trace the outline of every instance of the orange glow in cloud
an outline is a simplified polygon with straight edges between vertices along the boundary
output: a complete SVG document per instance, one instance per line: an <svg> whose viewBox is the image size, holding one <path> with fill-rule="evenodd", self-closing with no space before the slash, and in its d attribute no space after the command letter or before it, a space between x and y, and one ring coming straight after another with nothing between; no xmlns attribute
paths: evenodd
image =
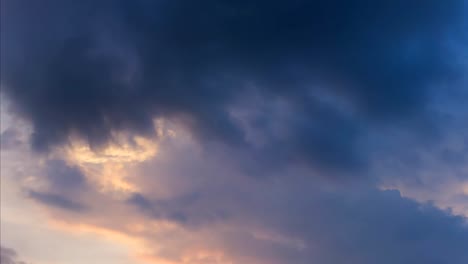
<svg viewBox="0 0 468 264"><path fill-rule="evenodd" d="M184 249L179 260L171 260L157 255L158 249L158 243L164 243L164 241L148 241L135 235L128 234L121 230L118 231L108 228L79 223L73 223L54 220L50 221L51 226L69 233L78 235L90 233L96 235L100 238L104 238L112 242L121 244L128 248L129 251L137 263L148 264L196 264L205 263L228 264L234 264L225 255L222 251L205 249L201 245ZM128 227L133 231L143 232L148 231L150 227L159 228L175 228L172 223L154 223L154 225L149 224L147 227L142 224L132 224Z"/></svg>
<svg viewBox="0 0 468 264"><path fill-rule="evenodd" d="M91 225L76 223L71 223L60 221L54 220L49 221L53 227L64 231L68 233L79 235L84 234L93 234L99 237L99 238L103 238L114 243L117 243L125 246L134 258L138 261L142 260L140 256L147 254L149 250L144 241L137 237L129 235L123 232L101 227ZM160 262L148 262L146 261L142 263L155 264L160 264Z"/></svg>
<svg viewBox="0 0 468 264"><path fill-rule="evenodd" d="M160 149L158 139L151 139L135 136L128 142L128 135L118 134L111 143L100 149L95 150L83 141L78 139L71 140L69 145L59 148L52 154L57 158L63 159L71 165L79 167L89 182L99 193L88 193L89 202L95 199L97 206L105 209L109 218L105 219L91 213L82 217L68 216L57 211L50 211L49 208L40 207L50 213L50 227L75 235L87 234L104 239L128 249L129 254L135 259L135 263L150 264L198 264L202 263L233 264L221 250L203 243L203 233L191 233L176 223L168 220L159 220L149 219L136 215L120 204L121 199L132 193L140 191L138 185L132 182L131 173L138 164L158 157ZM163 131L159 123L157 134L163 137L177 138L179 140L187 139L183 130L177 133L173 130L167 129ZM181 247L176 256L167 257L162 253L171 243L176 243L175 247ZM170 240L169 236L175 236L181 239L185 237L194 243L190 245ZM34 176L28 185L33 185ZM118 196L115 200L114 193Z"/></svg>
<svg viewBox="0 0 468 264"><path fill-rule="evenodd" d="M207 263L214 264L233 264L234 262L227 259L223 253L219 251L199 250L187 252L182 256L180 260L176 261L164 259L160 257L148 254L149 255L140 255L136 258L146 264L203 264Z"/></svg>
<svg viewBox="0 0 468 264"><path fill-rule="evenodd" d="M131 171L131 167L148 160L155 158L160 150L158 144L158 140L164 138L173 138L178 137L178 133L173 129L168 128L165 120L154 120L154 126L157 138L147 138L139 136L132 136L123 132L114 132L112 136L112 141L104 147L98 149L94 149L85 142L77 137L70 138L69 144L66 147L58 148L54 154L57 158L64 159L71 164L78 166L91 181L98 185L100 190L106 192L115 192L130 193L138 191L138 187L130 182L128 171Z"/></svg>
<svg viewBox="0 0 468 264"><path fill-rule="evenodd" d="M136 136L132 139L135 144L131 144L121 136L116 138L121 138L116 142L108 145L102 149L97 150L93 150L86 144L77 140L72 142L70 146L66 151L67 157L71 160L81 164L85 163L94 164L100 164L114 162L120 162L124 163L133 162L142 162L155 156L158 148L156 142L146 138Z"/></svg>
<svg viewBox="0 0 468 264"><path fill-rule="evenodd" d="M462 190L464 195L468 195L468 182L464 183L462 186Z"/></svg>
<svg viewBox="0 0 468 264"><path fill-rule="evenodd" d="M156 141L146 138L137 136L131 137L132 144L128 139L128 136L124 134L116 134L113 137L114 141L102 148L97 150L93 149L87 144L81 140L76 139L72 140L68 146L57 151L56 155L63 157L70 163L79 166L91 182L95 183L101 191L108 192L118 192L129 193L138 191L137 187L128 180L128 168L133 165L150 159L156 156L158 152L158 145Z"/></svg>

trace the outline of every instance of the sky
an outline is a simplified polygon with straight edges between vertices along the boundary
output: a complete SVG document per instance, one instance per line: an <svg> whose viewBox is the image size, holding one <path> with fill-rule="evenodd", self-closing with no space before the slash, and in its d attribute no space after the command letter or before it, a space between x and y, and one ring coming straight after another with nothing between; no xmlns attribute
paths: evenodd
<svg viewBox="0 0 468 264"><path fill-rule="evenodd" d="M1 108L0 260L2 264L209 264L464 264L468 263L468 4L467 0L354 0L291 0L287 1L263 0L93 0L1 0L0 32Z"/></svg>

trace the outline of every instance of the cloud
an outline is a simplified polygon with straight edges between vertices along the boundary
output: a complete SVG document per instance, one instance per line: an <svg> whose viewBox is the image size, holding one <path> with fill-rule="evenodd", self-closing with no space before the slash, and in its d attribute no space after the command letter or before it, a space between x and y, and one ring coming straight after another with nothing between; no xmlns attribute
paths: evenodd
<svg viewBox="0 0 468 264"><path fill-rule="evenodd" d="M0 139L1 148L2 150L6 150L14 148L20 146L22 143L23 142L19 139L17 131L15 129L9 128L2 132L0 136L1 136Z"/></svg>
<svg viewBox="0 0 468 264"><path fill-rule="evenodd" d="M66 197L59 194L40 192L31 190L30 192L29 190L28 196L34 200L44 204L50 206L62 209L78 212L85 210L86 208L82 205L77 202L73 201Z"/></svg>
<svg viewBox="0 0 468 264"><path fill-rule="evenodd" d="M88 208L81 203L83 199L82 195L90 195L94 191L87 181L86 177L78 167L67 164L64 160L54 159L50 159L45 162L41 172L37 175L39 180L39 186L32 189L27 188L26 192L28 197L40 203L57 208L78 212L86 211Z"/></svg>
<svg viewBox="0 0 468 264"><path fill-rule="evenodd" d="M130 242L139 257L159 263L319 263L323 264L468 263L468 221L448 204L428 202L429 198L410 200L419 195L406 192L409 186L425 189L456 191L458 204L466 201L463 161L466 150L463 134L467 127L456 127L467 119L461 114L455 118L450 114L466 112L465 102L453 109L452 101L457 99L465 68L459 61L459 45L463 45L466 8L464 0L390 1L231 1L227 0L95 1L44 0L40 3L28 0L2 1L1 59L2 89L11 101L13 112L32 124L31 147L39 153L30 153L36 163L23 170L15 168L28 197L35 202L54 220L102 234L117 234ZM14 142L14 130L5 130L1 141ZM438 101L442 94L447 101Z"/></svg>
<svg viewBox="0 0 468 264"><path fill-rule="evenodd" d="M161 155L131 167L131 181L137 191L118 195L112 192L104 192L97 195L89 188L81 196L92 197L83 201L84 205L94 209L82 213L64 210L59 214L52 213L53 220L65 222L72 227L88 226L92 229L121 234L141 242L133 251L157 263L193 263L208 261L215 263L306 263L317 262L326 264L357 263L429 263L433 262L461 264L468 260L464 245L468 244L468 229L466 218L440 209L429 203L419 203L404 197L396 190L383 191L367 184L336 184L320 178L310 177L310 170L290 166L285 170L278 170L268 178L247 177L229 154L214 151L204 152L196 142L168 139L170 142L160 142ZM53 204L43 203L43 208L55 212Z"/></svg>
<svg viewBox="0 0 468 264"><path fill-rule="evenodd" d="M158 244L161 249L154 252L155 256L178 263L196 249L224 253L225 261L247 263L309 263L313 262L334 264L354 262L359 263L465 263L468 259L463 247L468 241L468 226L465 218L437 208L431 203L419 203L403 197L396 190L382 191L368 185L343 185L329 184L319 179L309 177L310 170L298 170L293 167L279 171L267 179L250 178L242 174L229 156L223 156L216 153L197 155L188 145L178 151L161 151L174 158L157 159L134 170L134 180L141 193L132 196L127 204L134 208L134 213L144 218L139 223L156 221L160 222L169 221L181 227L182 231L168 231L179 236L180 240L163 239L167 235L164 231L144 233L149 245ZM184 216L183 221L170 217L174 212Z"/></svg>
<svg viewBox="0 0 468 264"><path fill-rule="evenodd" d="M65 161L61 160L47 160L46 165L45 178L50 186L51 189L58 189L67 192L84 188L86 188L86 178L83 174L78 167L68 165Z"/></svg>
<svg viewBox="0 0 468 264"><path fill-rule="evenodd" d="M213 263L245 262L254 263L306 263L315 262L335 264L354 262L363 263L427 263L435 262L461 264L468 260L464 245L468 244L468 230L466 219L452 215L429 204L420 204L400 196L399 191L381 191L370 188L355 188L324 191L309 181L298 180L275 184L271 182L247 182L250 186L240 185L228 182L218 187L215 182L203 187L190 186L199 190L197 197L182 204L184 194L177 195L173 198L150 198L134 194L126 204L114 199L111 206L98 200L94 200L94 206L100 210L91 216L82 214L79 219L71 215L60 220L81 225L96 225L100 228L121 233L144 241L145 248L137 248L156 260L171 263L179 263L192 258L192 263L205 252L207 260L215 259L217 252L222 252L222 261ZM192 173L191 177L203 177ZM146 194L154 197L156 192ZM176 193L181 190L169 190Z"/></svg>
<svg viewBox="0 0 468 264"><path fill-rule="evenodd" d="M0 262L3 264L25 264L27 263L18 260L17 253L12 249L1 246L0 249Z"/></svg>
<svg viewBox="0 0 468 264"><path fill-rule="evenodd" d="M128 131L142 135L153 135L153 118L175 119L191 129L192 133L204 142L219 141L238 146L251 147L246 140L245 132L236 123L230 110L256 93L266 100L280 99L293 106L291 116L284 122L291 130L285 137L268 139L269 134L260 129L269 143L261 153L268 153L278 143L292 159L315 163L319 167L349 170L361 166L367 154L356 150L356 142L366 126L395 120L422 119L432 87L450 82L460 71L454 60L456 50L450 44L462 40L463 1L399 1L374 2L362 1L294 1L286 3L279 1L206 1L194 3L190 1L103 1L99 3L51 0L38 4L22 1L5 1L3 9L9 9L2 16L2 47L6 56L2 60L2 82L18 113L33 124L32 146L40 151L67 141L72 134L77 134L97 147L110 141L114 131ZM337 101L343 101L348 108L343 110ZM333 100L323 101L323 92Z"/></svg>

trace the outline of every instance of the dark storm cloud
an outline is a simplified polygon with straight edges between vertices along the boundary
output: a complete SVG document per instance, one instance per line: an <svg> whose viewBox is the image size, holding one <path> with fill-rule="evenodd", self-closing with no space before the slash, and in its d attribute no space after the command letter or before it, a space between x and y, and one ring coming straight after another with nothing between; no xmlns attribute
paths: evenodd
<svg viewBox="0 0 468 264"><path fill-rule="evenodd" d="M19 260L17 254L15 250L1 246L0 249L0 263L5 264L26 264L26 263Z"/></svg>
<svg viewBox="0 0 468 264"><path fill-rule="evenodd" d="M280 98L294 105L293 118L284 124L291 125L292 132L285 138L273 139L270 143L288 151L283 155L300 160L312 160L325 167L355 167L361 155L354 145L364 121L364 127L373 122L417 118L424 112L431 87L454 78L458 72L452 60L455 52L449 45L459 40L464 7L461 0L437 1L338 1L213 1L76 1L3 1L2 30L2 82L18 113L29 119L33 126L32 145L39 150L46 150L52 145L65 142L71 133L76 133L94 145L106 143L114 130L125 130L146 135L152 134L152 117L183 118L201 140L219 140L238 146L246 146L244 131L232 120L229 109L254 90L269 100ZM320 93L319 88L346 102L358 114L350 118L333 103L328 103L317 112L315 94Z"/></svg>

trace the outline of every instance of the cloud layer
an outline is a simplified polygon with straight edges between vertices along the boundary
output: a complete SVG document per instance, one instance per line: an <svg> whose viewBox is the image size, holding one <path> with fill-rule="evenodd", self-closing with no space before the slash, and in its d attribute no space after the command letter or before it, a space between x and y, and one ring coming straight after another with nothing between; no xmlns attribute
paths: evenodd
<svg viewBox="0 0 468 264"><path fill-rule="evenodd" d="M1 130L2 157L10 155L9 172L17 191L64 229L75 232L83 229L113 239L117 237L129 246L139 262L204 264L251 263L389 264L468 263L468 235L466 203L468 195L467 171L464 165L468 148L466 120L466 0L318 1L214 0L196 1L180 0L136 1L3 0L1 19L1 86L11 106L7 113L25 122L30 130L13 122ZM17 264L14 251L1 247L2 263ZM30 133L30 142L24 142L24 134Z"/></svg>

